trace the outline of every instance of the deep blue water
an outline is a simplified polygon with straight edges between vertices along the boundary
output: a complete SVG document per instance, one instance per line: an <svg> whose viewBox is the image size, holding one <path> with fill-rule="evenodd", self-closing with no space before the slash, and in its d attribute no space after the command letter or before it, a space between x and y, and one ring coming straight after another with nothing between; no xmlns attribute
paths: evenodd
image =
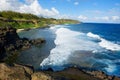
<svg viewBox="0 0 120 80"><path fill-rule="evenodd" d="M95 34L101 35L102 37L106 39L111 41L120 42L120 24L109 24L95 23L86 23L82 24L78 24L70 25L72 27L68 28L75 31L80 31L85 33L92 32Z"/></svg>
<svg viewBox="0 0 120 80"><path fill-rule="evenodd" d="M110 75L113 75L120 76L120 24L107 24L89 23L80 23L82 24L63 25L57 25L50 28L44 29L40 29L22 32L20 33L21 37L35 38L44 37L47 41L47 42L42 48L36 47L31 48L30 50L24 51L21 54L20 60L22 57L22 62L29 64L31 64L37 68L46 69L51 68L55 71L63 70L65 68L76 65L76 66L81 67L85 67L85 68L101 70L105 72ZM25 59L27 57L31 59ZM32 56L28 55L31 54ZM36 53L33 52L36 51ZM27 55L24 54L26 53ZM24 60L23 58L24 55Z"/></svg>

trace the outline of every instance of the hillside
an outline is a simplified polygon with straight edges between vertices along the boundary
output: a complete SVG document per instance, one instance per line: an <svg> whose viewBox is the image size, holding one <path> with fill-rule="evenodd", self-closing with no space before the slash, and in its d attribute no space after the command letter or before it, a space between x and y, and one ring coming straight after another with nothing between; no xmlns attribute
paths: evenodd
<svg viewBox="0 0 120 80"><path fill-rule="evenodd" d="M35 15L31 14L21 13L10 11L4 11L0 12L0 26L4 26L2 27L7 26L9 25L14 27L18 29L25 28L41 27L46 27L50 24L69 24L78 23L80 22L76 20L66 19L59 19L49 18L39 17Z"/></svg>

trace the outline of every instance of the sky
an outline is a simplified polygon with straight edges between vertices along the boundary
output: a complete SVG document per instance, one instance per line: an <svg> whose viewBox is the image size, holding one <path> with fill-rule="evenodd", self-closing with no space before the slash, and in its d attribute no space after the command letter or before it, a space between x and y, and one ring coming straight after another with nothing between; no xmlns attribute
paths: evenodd
<svg viewBox="0 0 120 80"><path fill-rule="evenodd" d="M120 0L0 0L0 11L10 10L19 12L24 13L31 13L36 15L46 17L57 18L74 19L79 20L83 22L89 22L106 23L120 23Z"/></svg>

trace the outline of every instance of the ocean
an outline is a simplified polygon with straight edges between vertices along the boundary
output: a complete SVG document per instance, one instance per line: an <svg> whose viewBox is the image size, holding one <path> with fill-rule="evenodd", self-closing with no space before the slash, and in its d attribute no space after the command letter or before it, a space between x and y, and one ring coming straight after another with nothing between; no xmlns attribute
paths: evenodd
<svg viewBox="0 0 120 80"><path fill-rule="evenodd" d="M113 24L93 23L81 23L81 24L61 25L56 25L52 27L43 29L36 29L28 31L24 31L19 33L20 37L26 37L30 39L40 38L41 37L46 39L47 41L47 43L42 46L34 46L28 50L22 51L19 57L19 62L33 65L35 69L39 69L46 70L50 68L54 70L55 71L59 71L72 66L75 66L88 69L95 70L100 70L110 75L120 76L120 24Z"/></svg>

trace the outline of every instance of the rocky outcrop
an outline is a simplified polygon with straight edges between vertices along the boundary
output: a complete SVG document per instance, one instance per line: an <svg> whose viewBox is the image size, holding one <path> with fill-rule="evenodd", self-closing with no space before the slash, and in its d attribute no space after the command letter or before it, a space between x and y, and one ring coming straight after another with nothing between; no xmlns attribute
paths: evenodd
<svg viewBox="0 0 120 80"><path fill-rule="evenodd" d="M38 39L35 39L30 41L31 44L33 45L37 45L47 42L43 39L42 38Z"/></svg>
<svg viewBox="0 0 120 80"><path fill-rule="evenodd" d="M0 63L0 80L120 80L120 78L118 77L113 76L109 76L104 73L100 71L86 71L81 69L75 68L74 67L66 69L62 71L54 72L52 70L46 71L42 71L34 72L33 67L28 65L23 65L15 64L12 66L10 66L4 63Z"/></svg>
<svg viewBox="0 0 120 80"><path fill-rule="evenodd" d="M101 71L88 71L84 70L87 74L91 74L90 75L98 78L104 80L120 80L120 78L119 77L111 76L108 75Z"/></svg>
<svg viewBox="0 0 120 80"><path fill-rule="evenodd" d="M37 72L33 73L33 69L30 67L21 65L15 64L12 66L10 66L4 63L0 63L0 80L53 80L50 76L42 72Z"/></svg>
<svg viewBox="0 0 120 80"><path fill-rule="evenodd" d="M31 77L32 79L30 80L53 80L49 75L42 72L36 72L32 74Z"/></svg>
<svg viewBox="0 0 120 80"><path fill-rule="evenodd" d="M90 75L81 70L77 68L71 67L73 68L69 68L62 71L54 72L50 69L48 70L50 71L44 71L44 73L48 74L55 80L102 80L98 78Z"/></svg>
<svg viewBox="0 0 120 80"><path fill-rule="evenodd" d="M4 28L0 28L0 59L4 58L6 54L5 55L6 50L10 51L8 50L14 50L12 49L16 46L12 45L15 44L17 40L19 40L20 39L16 32L16 29L11 27L8 27Z"/></svg>
<svg viewBox="0 0 120 80"><path fill-rule="evenodd" d="M1 63L0 66L0 80L31 80L31 75L33 72L34 71L30 68L20 65L15 64L14 66L10 66L4 63Z"/></svg>
<svg viewBox="0 0 120 80"><path fill-rule="evenodd" d="M40 39L30 40L26 38L20 38L16 32L16 29L11 27L0 27L0 61L4 59L5 57L10 56L16 51L22 49L20 50L24 50L27 49L31 47L31 45L42 45L40 44L45 43L45 40L44 39Z"/></svg>

